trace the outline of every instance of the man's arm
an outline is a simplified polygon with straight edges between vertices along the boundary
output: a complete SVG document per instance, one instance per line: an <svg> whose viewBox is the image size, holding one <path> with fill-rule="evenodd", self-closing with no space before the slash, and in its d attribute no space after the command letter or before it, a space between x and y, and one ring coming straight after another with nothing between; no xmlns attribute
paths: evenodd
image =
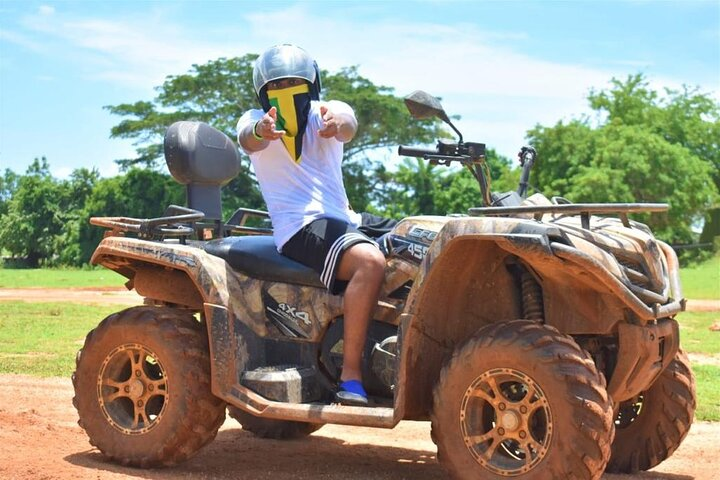
<svg viewBox="0 0 720 480"><path fill-rule="evenodd" d="M320 108L320 112L323 123L321 128L317 133L324 138L334 138L341 142L346 143L352 140L357 130L357 121L354 115L349 112L334 112L323 104Z"/></svg>
<svg viewBox="0 0 720 480"><path fill-rule="evenodd" d="M285 130L276 130L277 111L273 106L259 121L245 125L238 133L238 141L244 150L248 152L255 152L265 149L271 140L279 139L285 134Z"/></svg>

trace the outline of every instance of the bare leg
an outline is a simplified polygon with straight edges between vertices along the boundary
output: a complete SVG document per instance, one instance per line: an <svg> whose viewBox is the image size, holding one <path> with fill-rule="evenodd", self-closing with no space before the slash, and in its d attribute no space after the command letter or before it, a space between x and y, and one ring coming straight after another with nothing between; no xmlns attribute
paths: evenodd
<svg viewBox="0 0 720 480"><path fill-rule="evenodd" d="M375 246L368 243L361 243L351 246L343 255L337 273L338 279L349 281L344 296L344 329L343 348L344 354L341 380L362 380L361 360L369 323L373 312L376 306L384 277L385 259L383 255Z"/></svg>

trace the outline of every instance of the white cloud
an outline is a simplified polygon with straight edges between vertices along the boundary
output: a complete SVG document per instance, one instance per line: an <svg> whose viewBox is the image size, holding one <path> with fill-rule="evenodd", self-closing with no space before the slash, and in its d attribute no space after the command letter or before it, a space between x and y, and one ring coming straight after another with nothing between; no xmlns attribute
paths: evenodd
<svg viewBox="0 0 720 480"><path fill-rule="evenodd" d="M203 63L211 59L236 54L228 45L216 45L202 42L157 18L128 18L104 19L91 17L75 18L56 12L52 18L41 10L41 14L26 18L23 23L28 30L44 35L54 43L53 55L64 57L66 61L80 64L88 78L113 81L118 84L148 89L162 83L166 76L185 72L195 63Z"/></svg>
<svg viewBox="0 0 720 480"><path fill-rule="evenodd" d="M51 166L50 168L50 172L53 177L60 179L68 179L74 169L68 166L59 167L55 167Z"/></svg>
<svg viewBox="0 0 720 480"><path fill-rule="evenodd" d="M38 14L45 16L50 16L54 14L55 12L55 8L51 6L45 5L41 5L38 10Z"/></svg>
<svg viewBox="0 0 720 480"><path fill-rule="evenodd" d="M1 29L0 32L0 40L9 42L20 46L31 51L41 53L47 51L46 45L42 42L36 40L27 35L22 34L11 30Z"/></svg>

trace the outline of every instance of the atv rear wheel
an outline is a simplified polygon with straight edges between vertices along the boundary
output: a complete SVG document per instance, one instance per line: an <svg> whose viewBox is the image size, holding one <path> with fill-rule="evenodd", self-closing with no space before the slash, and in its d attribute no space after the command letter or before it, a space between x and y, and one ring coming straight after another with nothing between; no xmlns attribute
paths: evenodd
<svg viewBox="0 0 720 480"><path fill-rule="evenodd" d="M214 438L225 417L225 403L211 394L208 342L205 328L188 312L168 308L134 307L109 316L87 335L83 348L78 352L75 372L72 377L75 393L73 401L79 415L79 424L87 433L90 443L111 459L121 464L141 467L170 466L186 460Z"/></svg>
<svg viewBox="0 0 720 480"><path fill-rule="evenodd" d="M618 473L631 473L648 470L670 457L685 438L693 421L696 403L695 379L685 352L678 351L674 359L650 388L634 399L621 403L615 420L616 434L607 471Z"/></svg>
<svg viewBox="0 0 720 480"><path fill-rule="evenodd" d="M305 437L320 429L324 424L270 419L261 418L246 412L239 408L228 405L228 412L231 417L240 423L244 430L248 431L261 438L284 440L297 439Z"/></svg>
<svg viewBox="0 0 720 480"><path fill-rule="evenodd" d="M600 477L609 458L614 429L612 403L606 392L605 379L596 369L592 359L569 337L561 334L555 329L525 319L484 326L476 335L458 347L443 368L434 391L434 403L432 415L432 437L438 448L438 459L456 479L497 478L518 477L530 479L565 478L595 479Z"/></svg>

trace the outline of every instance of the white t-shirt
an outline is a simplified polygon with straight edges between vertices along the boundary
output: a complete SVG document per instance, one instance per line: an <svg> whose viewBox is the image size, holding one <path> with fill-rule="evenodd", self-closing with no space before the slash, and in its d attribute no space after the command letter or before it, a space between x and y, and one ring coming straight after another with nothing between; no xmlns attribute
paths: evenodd
<svg viewBox="0 0 720 480"><path fill-rule="evenodd" d="M354 115L352 108L343 101L312 101L305 134L303 138L300 164L293 161L281 139L270 141L266 148L257 152L246 152L250 158L272 221L274 240L278 250L296 233L304 226L319 218L334 218L343 220L356 227L360 226L361 215L351 210L344 186L341 168L343 153L343 143L333 138L322 138L317 133L322 127L320 105L326 105L331 112ZM238 122L237 128L238 134L249 124L259 121L265 113L259 108L245 113Z"/></svg>

